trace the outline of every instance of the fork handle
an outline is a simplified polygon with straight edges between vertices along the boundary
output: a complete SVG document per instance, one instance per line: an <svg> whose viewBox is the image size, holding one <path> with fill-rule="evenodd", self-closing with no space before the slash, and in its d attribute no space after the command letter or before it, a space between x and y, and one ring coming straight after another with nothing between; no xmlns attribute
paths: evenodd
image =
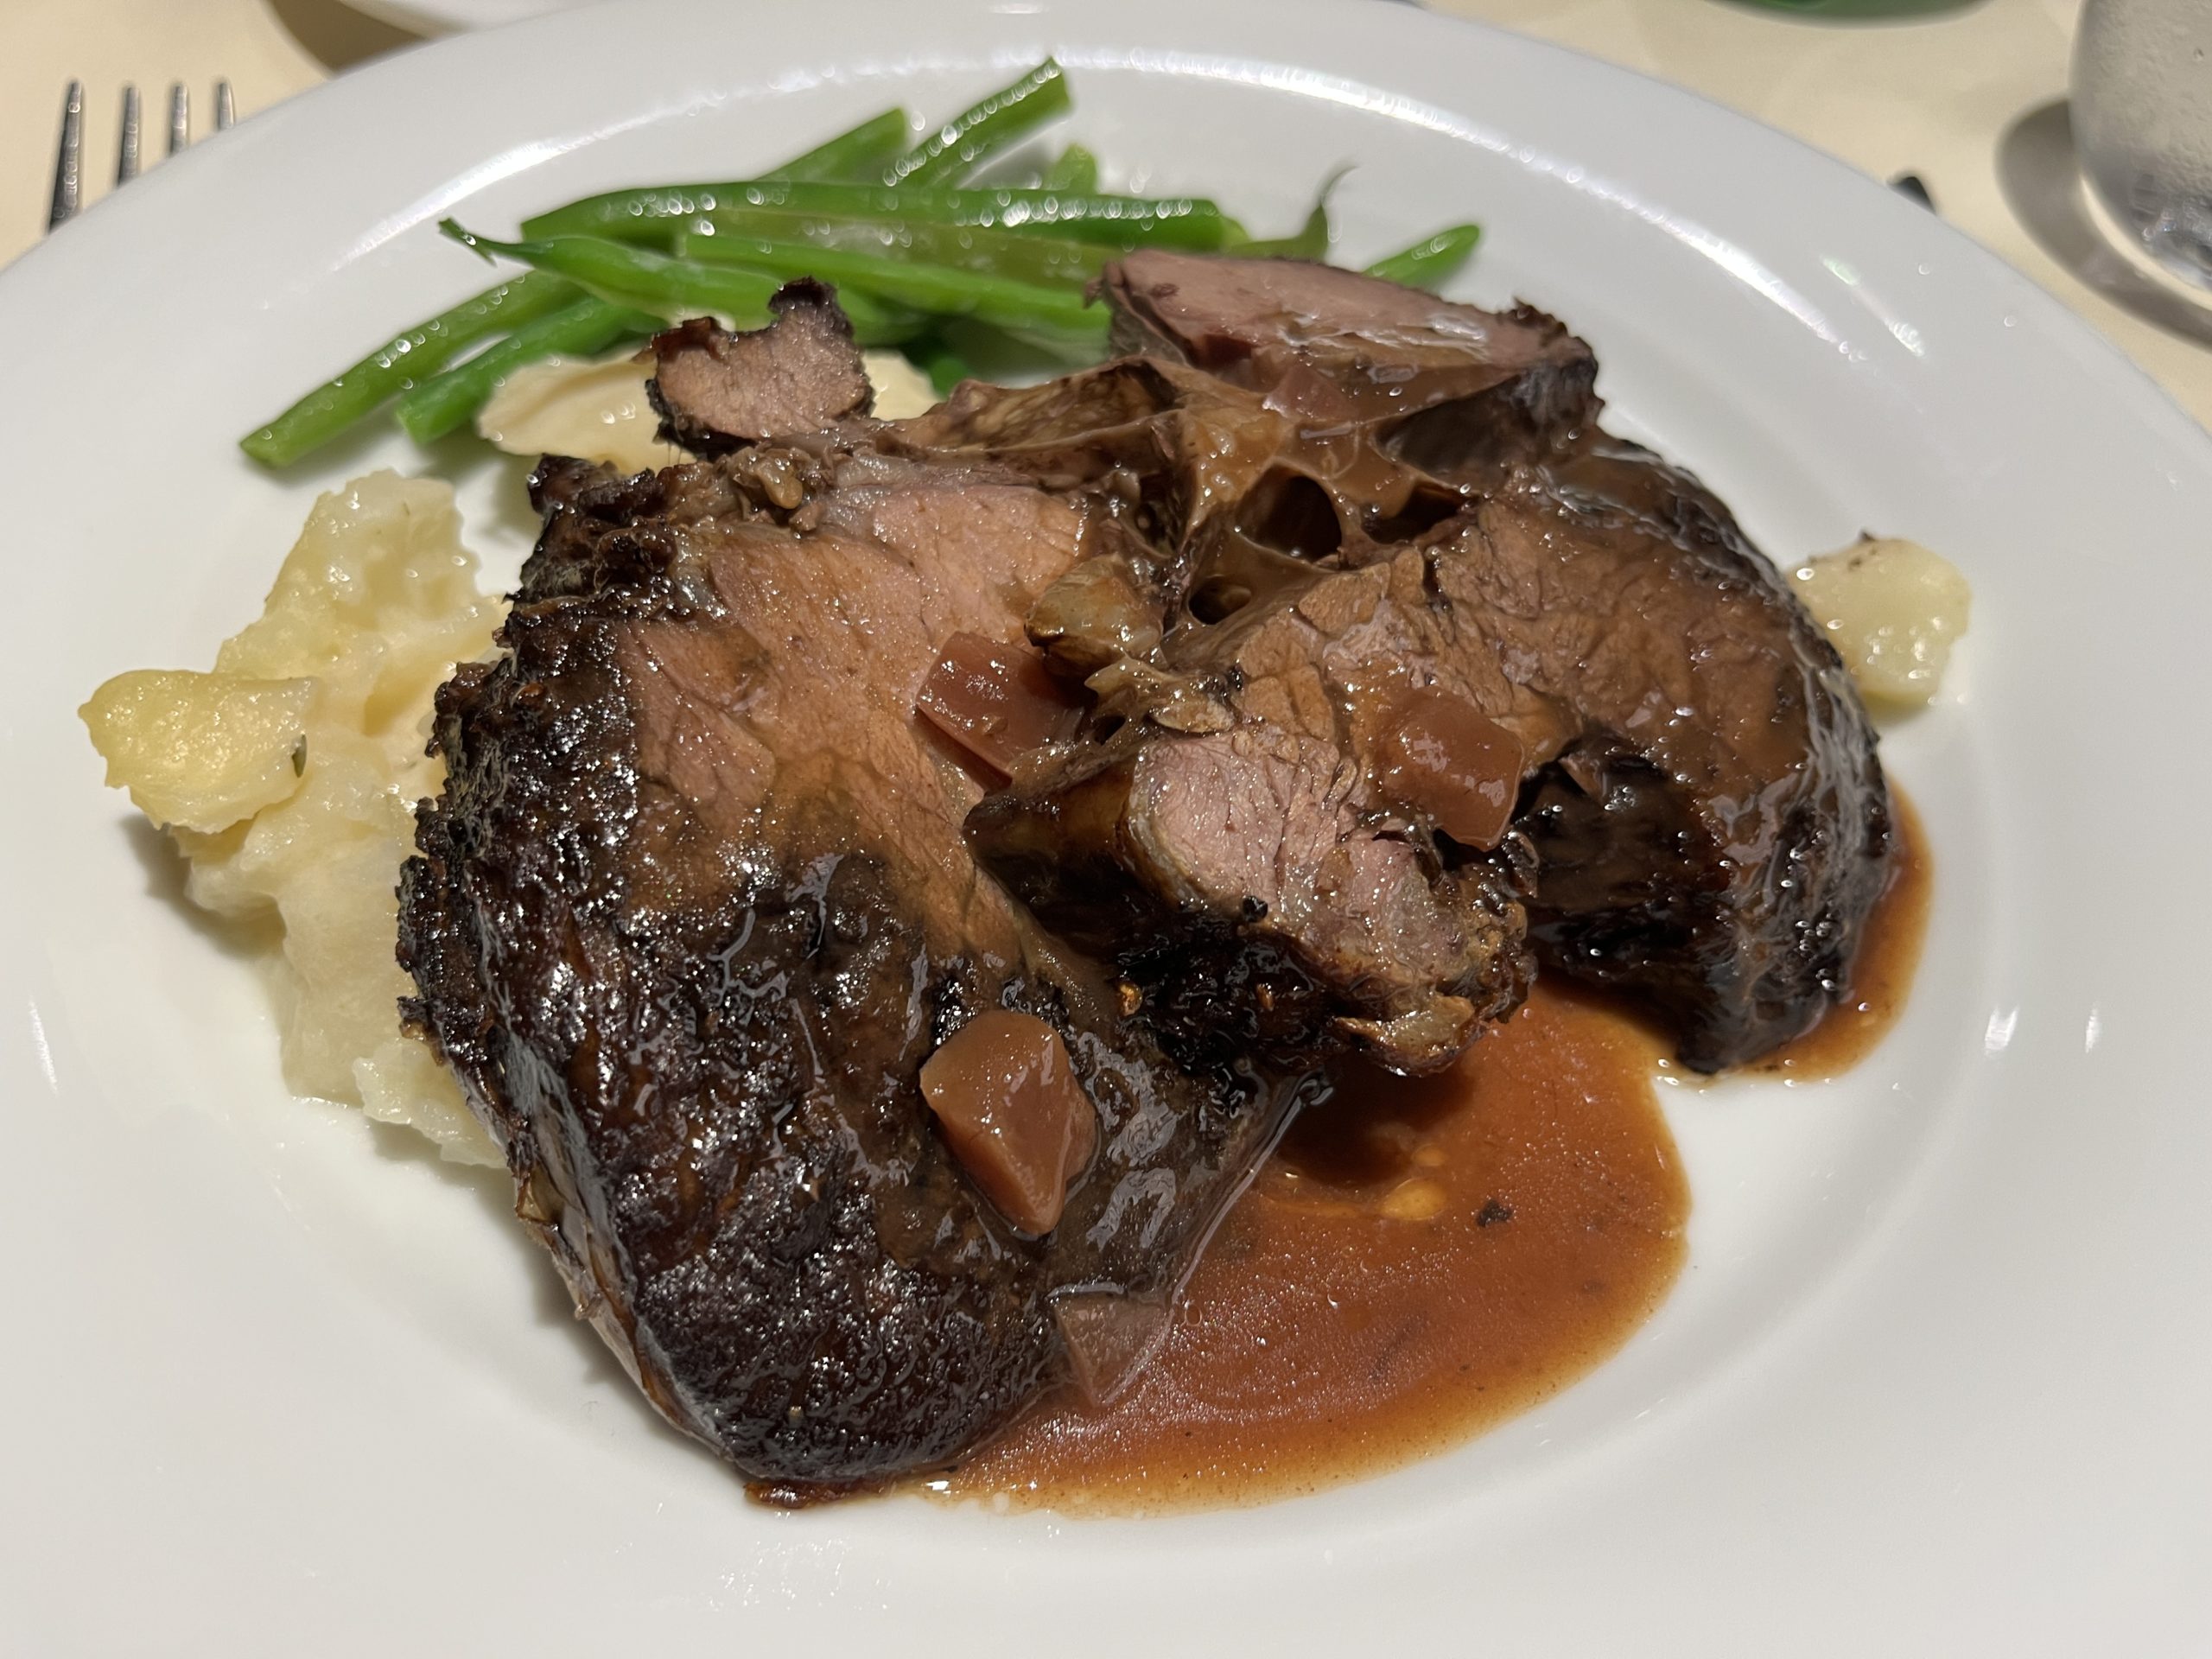
<svg viewBox="0 0 2212 1659"><path fill-rule="evenodd" d="M80 203L83 111L83 86L81 81L71 80L66 91L55 172L48 227L50 231L75 214Z"/></svg>

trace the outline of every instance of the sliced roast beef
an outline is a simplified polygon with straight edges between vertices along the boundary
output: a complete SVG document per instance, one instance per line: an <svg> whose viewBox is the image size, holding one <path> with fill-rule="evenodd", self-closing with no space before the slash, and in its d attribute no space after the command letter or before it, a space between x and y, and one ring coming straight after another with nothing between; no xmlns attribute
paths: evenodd
<svg viewBox="0 0 2212 1659"><path fill-rule="evenodd" d="M716 455L769 438L817 433L868 408L873 392L855 346L851 326L827 286L810 280L786 284L770 301L775 321L766 329L734 334L707 318L694 318L656 337L652 344L655 372L647 387L655 408L663 416L662 437L701 455Z"/></svg>
<svg viewBox="0 0 2212 1659"><path fill-rule="evenodd" d="M1364 448L1425 472L1452 478L1487 478L1499 467L1546 454L1596 419L1595 360L1588 347L1555 320L1526 306L1495 314L1357 272L1294 261L1202 258L1166 250L1139 250L1108 270L1102 285L1114 308L1116 344L1179 359L1262 397L1294 419L1316 441L1333 440L1353 458Z"/></svg>
<svg viewBox="0 0 2212 1659"><path fill-rule="evenodd" d="M1526 989L1522 916L1510 882L1485 863L1446 866L1404 814L1376 799L1337 741L1241 717L1220 731L1191 734L1133 721L1075 766L1056 768L1036 786L995 794L969 817L970 836L988 868L1053 929L1106 959L1149 998L1148 1018L1179 1054L1199 1062L1248 1052L1282 1065L1357 1045L1402 1071L1432 1071L1459 1058L1482 1023L1510 1013Z"/></svg>
<svg viewBox="0 0 2212 1659"><path fill-rule="evenodd" d="M1086 491L1119 509L1148 543L1158 568L1158 597L1171 612L1179 602L1187 571L1211 534L1231 523L1300 441L1294 423L1251 393L1172 361L1130 357L1033 387L1002 387L970 381L928 413L884 429L878 441L905 454L988 459L1055 491Z"/></svg>
<svg viewBox="0 0 2212 1659"><path fill-rule="evenodd" d="M1128 720L979 806L970 830L988 864L1047 920L1114 957L1166 1002L1201 1006L1230 938L1268 955L1267 1018L1246 1023L1277 1054L1351 1035L1401 1070L1446 1065L1520 986L1511 854L1534 852L1533 939L1556 969L1628 994L1659 1014L1688 1064L1707 1070L1751 1058L1809 1027L1844 985L1863 922L1888 875L1888 801L1869 722L1836 656L1719 503L1687 475L1591 428L1586 351L1547 319L1489 315L1323 268L1146 253L1108 272L1124 335L1176 352L1281 417L1281 388L1346 397L1345 422L1321 435L1459 492L1453 516L1421 528L1369 513L1307 543L1250 533L1290 457L1312 468L1314 433L1285 416L1266 467L1244 466L1242 506L1182 543L1181 594L1147 663L1094 677L1094 690L1142 688L1154 700L1109 706ZM1093 399L1036 393L944 412L941 428L991 455L1035 454L1017 416L1040 410L1052 446L1070 446ZM1220 466L1220 391L1204 391L1205 425L1162 409L1141 417L1167 472ZM1466 856L1470 803L1506 804L1497 755L1520 760L1520 839L1502 855ZM1465 438L1405 445L1402 424L1358 418L1393 387ZM1136 455L1127 404L1115 405L1116 454ZM1184 936L1217 942L1194 957L1167 948ZM1146 385L1178 392L1189 383L1150 369ZM1412 765L1408 733L1438 765ZM1220 712L1193 723L1194 696Z"/></svg>
<svg viewBox="0 0 2212 1659"><path fill-rule="evenodd" d="M1538 854L1531 933L1546 968L1625 994L1660 1016L1690 1066L1709 1071L1755 1058L1809 1028L1846 988L1868 915L1887 886L1893 855L1890 799L1871 721L1834 647L1718 499L1687 474L1635 446L1602 439L1489 503L1435 544L1440 587L1455 606L1482 616L1497 653L1521 684L1570 711L1577 730L1568 747L1532 779L1517 821Z"/></svg>
<svg viewBox="0 0 2212 1659"><path fill-rule="evenodd" d="M811 480L796 507L766 493L764 454L626 479L555 462L539 475L549 523L491 665L466 668L442 694L436 740L450 770L404 878L401 950L422 991L411 1014L455 1068L518 1177L520 1210L556 1256L578 1300L664 1414L760 1481L802 1488L865 1482L941 1463L998 1425L1070 1363L1098 1376L1090 1341L1115 1298L1159 1310L1300 1086L1228 1062L1201 1076L1170 1065L1102 973L1041 934L975 865L960 827L982 786L913 708L944 640L960 632L1018 645L1027 607L1086 549L1084 512L1001 472L918 464L820 446L774 475ZM999 1035L924 1092L924 1060L994 1010L1023 1016Z"/></svg>
<svg viewBox="0 0 2212 1659"><path fill-rule="evenodd" d="M1492 314L1355 272L1289 260L1237 260L1145 249L1108 268L1101 287L1115 314L1115 340L1137 354L1035 388L965 384L940 408L895 429L887 441L926 452L983 454L1055 488L1104 487L1120 493L1166 557L1166 598L1173 612L1224 534L1306 559L1327 558L1352 539L1404 540L1446 518L1515 466L1571 448L1596 420L1595 359L1560 322L1527 307Z"/></svg>
<svg viewBox="0 0 2212 1659"><path fill-rule="evenodd" d="M1517 1006L1529 976L1512 861L1440 842L1415 805L1386 786L1389 743L1415 694L1440 686L1485 717L1508 712L1512 690L1484 652L1463 648L1450 611L1434 606L1424 553L1409 548L1395 562L1354 570L1323 568L1249 549L1239 576L1266 591L1214 626L1189 619L1168 634L1149 667L1102 671L1090 682L1121 722L1093 743L1047 757L971 813L969 836L988 867L1052 927L1111 961L1147 995L1187 1041L1195 1015L1212 1018L1221 1035L1280 1058L1357 1045L1403 1071L1431 1071L1456 1058L1482 1025ZM1540 759L1558 752L1557 715L1531 697L1517 715ZM1518 740L1510 776L1495 780L1508 809L1522 782ZM1246 1018L1225 1020L1222 985L1236 985Z"/></svg>

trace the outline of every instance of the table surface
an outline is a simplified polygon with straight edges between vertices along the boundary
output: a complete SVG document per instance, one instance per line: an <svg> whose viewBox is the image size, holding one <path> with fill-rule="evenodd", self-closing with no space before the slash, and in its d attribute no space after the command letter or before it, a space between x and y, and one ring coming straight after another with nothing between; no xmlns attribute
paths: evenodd
<svg viewBox="0 0 2212 1659"><path fill-rule="evenodd" d="M2212 425L2212 348L2125 311L2048 254L2009 205L1999 172L2002 149L2022 121L2063 99L2076 0L1991 0L1933 18L1873 24L1825 23L1712 0L1433 0L1436 10L1503 25L1673 81L1791 133L1882 179L1910 170L1925 181L1943 215L2053 292L2101 328L2199 420ZM204 124L215 76L232 80L242 117L283 100L378 52L407 46L413 37L330 0L9 0L0 10L0 264L32 245L42 231L63 86L73 76L86 84L87 200L104 193L112 170L121 84L135 80L145 99L148 159L159 153L169 82L188 82Z"/></svg>

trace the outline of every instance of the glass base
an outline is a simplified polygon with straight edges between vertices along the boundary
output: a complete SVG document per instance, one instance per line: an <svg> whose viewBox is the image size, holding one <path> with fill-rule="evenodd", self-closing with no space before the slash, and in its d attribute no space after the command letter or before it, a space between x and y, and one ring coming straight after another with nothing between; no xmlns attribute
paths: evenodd
<svg viewBox="0 0 2212 1659"><path fill-rule="evenodd" d="M2085 169L2083 193L2093 221L2101 234L2135 264L2182 287L2199 301L2212 302L2212 207L2192 202L2147 211L2118 207Z"/></svg>

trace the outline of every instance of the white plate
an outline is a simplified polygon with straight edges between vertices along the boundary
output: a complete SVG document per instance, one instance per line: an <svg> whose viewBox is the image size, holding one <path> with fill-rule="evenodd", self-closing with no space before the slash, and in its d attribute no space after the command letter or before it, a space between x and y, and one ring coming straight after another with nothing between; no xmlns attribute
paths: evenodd
<svg viewBox="0 0 2212 1659"><path fill-rule="evenodd" d="M2059 306L1936 220L1834 162L1690 97L1542 46L1366 0L753 7L667 0L461 37L346 79L180 157L1 275L10 588L1 661L10 936L0 966L10 1343L0 1400L0 1648L11 1652L613 1652L872 1640L904 1652L1346 1649L1429 1638L1428 1651L2027 1654L2201 1650L2212 1632L2212 1125L2201 1076L2211 923L2201 773L2212 442ZM746 171L891 101L946 110L1049 48L1071 67L1083 136L1137 181L1219 190L1258 225L1294 223L1315 179L1355 158L1339 203L1354 257L1466 214L1490 230L1469 296L1539 300L1594 342L1618 416L1707 474L1777 555L1829 548L1867 524L1935 544L1974 579L1975 627L1956 688L1885 742L1933 835L1937 899L1919 994L1887 1046L1845 1083L1681 1091L1668 1101L1696 1198L1691 1265L1671 1302L1613 1363L1492 1437L1388 1478L1258 1511L1090 1524L888 1501L777 1516L654 1421L567 1308L494 1182L452 1173L344 1112L284 1098L258 989L166 899L172 876L100 780L73 707L124 666L200 663L252 609L318 486L408 451L383 437L283 480L253 472L229 440L370 340L482 282L429 222L458 204L480 226L617 182ZM475 537L512 556L526 531L508 469L469 474Z"/></svg>

